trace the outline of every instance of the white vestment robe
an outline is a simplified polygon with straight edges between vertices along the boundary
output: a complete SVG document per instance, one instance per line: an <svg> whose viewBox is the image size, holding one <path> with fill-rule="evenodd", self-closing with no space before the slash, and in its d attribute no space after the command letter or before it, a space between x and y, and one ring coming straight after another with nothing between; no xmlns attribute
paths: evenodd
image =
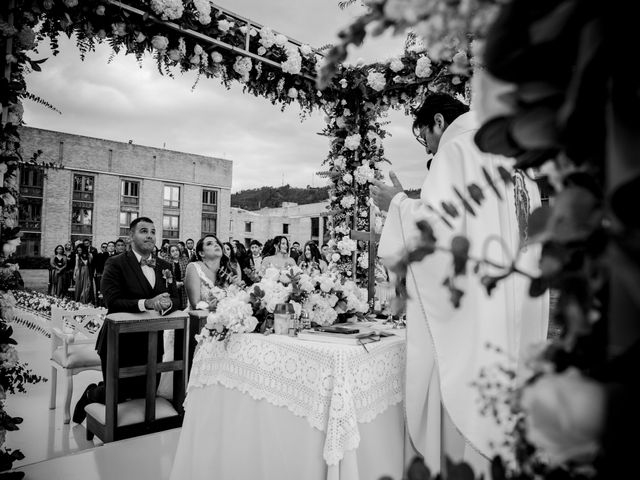
<svg viewBox="0 0 640 480"><path fill-rule="evenodd" d="M480 413L477 388L472 386L482 368L507 359L486 347L487 343L500 347L512 359L519 360L528 344L544 341L547 334L549 307L548 294L532 299L528 294L529 280L516 273L499 282L490 297L469 264L461 285L464 294L459 309L452 305L449 292L442 282L452 269L452 255L446 252L437 252L408 267L407 348L405 398L407 430L412 444L433 473L440 471L442 457L447 454L457 461L466 460L479 473L488 469L488 462L495 454L490 442L500 443L502 433L492 417ZM526 236L527 215L541 203L536 184L521 173L515 176L517 187L505 184L500 178L497 167L503 158L481 153L472 141L478 125L473 111L457 118L444 132L430 170L422 187L420 199L409 199L403 192L394 197L384 224L378 255L386 261L393 261L404 250L413 246L419 234L415 224L418 219L427 218L433 226L438 245L449 247L453 235L463 234L471 241L470 256L487 258L507 266L511 260L497 241L492 241L483 249L486 238L498 236L514 256L518 250L522 236ZM441 201L448 201L460 206L454 187L468 199L476 213L475 217L458 206L460 215L455 219L447 218L454 228L449 227L426 207L427 203L441 213ZM538 271L539 248L530 246L520 254L517 267L534 274ZM480 207L469 198L467 187L472 182L483 188L485 199ZM481 166L490 173L501 196L501 201L488 185Z"/></svg>

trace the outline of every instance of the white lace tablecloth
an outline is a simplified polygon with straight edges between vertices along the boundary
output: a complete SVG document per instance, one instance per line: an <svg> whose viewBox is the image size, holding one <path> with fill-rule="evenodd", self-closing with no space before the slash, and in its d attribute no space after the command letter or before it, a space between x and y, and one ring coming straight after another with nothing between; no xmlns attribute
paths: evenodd
<svg viewBox="0 0 640 480"><path fill-rule="evenodd" d="M187 391L216 384L243 392L258 400L265 400L273 405L286 407L292 414L305 418L313 428L327 432L322 456L328 465L338 464L346 451L358 448L360 440L358 423L370 422L388 407L401 402L405 347L404 338L393 336L366 345L367 349L357 346L304 341L288 336L252 334L233 334L225 349L225 342L208 340L196 349ZM188 394L184 406L188 410L189 398Z"/></svg>

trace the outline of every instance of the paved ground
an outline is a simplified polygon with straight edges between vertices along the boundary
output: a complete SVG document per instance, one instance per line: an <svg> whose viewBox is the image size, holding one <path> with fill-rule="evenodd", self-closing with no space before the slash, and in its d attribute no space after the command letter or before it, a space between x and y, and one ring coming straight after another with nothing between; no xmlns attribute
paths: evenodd
<svg viewBox="0 0 640 480"><path fill-rule="evenodd" d="M35 290L40 292L47 293L48 282L49 278L49 274L48 269L42 269L28 270L24 269L19 271L25 283L25 289Z"/></svg>

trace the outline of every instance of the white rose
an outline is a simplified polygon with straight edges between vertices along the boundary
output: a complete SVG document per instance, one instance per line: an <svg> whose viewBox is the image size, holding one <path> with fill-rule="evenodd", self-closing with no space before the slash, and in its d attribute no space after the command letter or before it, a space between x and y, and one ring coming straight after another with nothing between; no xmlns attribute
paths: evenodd
<svg viewBox="0 0 640 480"><path fill-rule="evenodd" d="M298 97L298 90L292 87L292 88L289 89L287 93L288 97L294 99Z"/></svg>
<svg viewBox="0 0 640 480"><path fill-rule="evenodd" d="M351 185L353 181L353 178L351 174L347 173L342 177L343 182L349 185Z"/></svg>
<svg viewBox="0 0 640 480"><path fill-rule="evenodd" d="M395 58L391 60L389 67L394 73L398 73L400 71L404 68L404 64L399 58Z"/></svg>
<svg viewBox="0 0 640 480"><path fill-rule="evenodd" d="M266 48L262 46L260 47L259 47L257 51L258 55L262 56L265 55L266 51Z"/></svg>
<svg viewBox="0 0 640 480"><path fill-rule="evenodd" d="M151 43L153 47L159 51L164 51L168 47L169 41L167 37L161 35L157 35L152 38L152 39Z"/></svg>
<svg viewBox="0 0 640 480"><path fill-rule="evenodd" d="M606 406L606 392L603 385L582 375L578 370L572 367L559 374L545 374L522 391L521 405L525 414L526 437L552 465L559 465L571 461L590 460L599 448L598 441L603 431Z"/></svg>
<svg viewBox="0 0 640 480"><path fill-rule="evenodd" d="M304 44L299 47L299 49L301 54L305 56L307 56L311 54L313 52L311 47L308 45Z"/></svg>
<svg viewBox="0 0 640 480"><path fill-rule="evenodd" d="M275 44L282 47L283 46L288 42L288 40L286 36L282 34L278 34L275 38Z"/></svg>
<svg viewBox="0 0 640 480"><path fill-rule="evenodd" d="M234 24L234 23L229 21L225 19L218 21L218 28L221 32L226 33L227 33Z"/></svg>
<svg viewBox="0 0 640 480"><path fill-rule="evenodd" d="M415 69L415 73L417 77L421 78L425 78L429 77L432 73L431 66L431 59L427 56L422 56L417 60Z"/></svg>
<svg viewBox="0 0 640 480"><path fill-rule="evenodd" d="M384 74L379 72L371 71L367 77L367 84L374 90L379 92L383 90L386 86L386 82Z"/></svg>
<svg viewBox="0 0 640 480"><path fill-rule="evenodd" d="M355 134L346 137L345 140L344 144L347 149L353 150L357 150L360 146L361 141L361 137L359 134Z"/></svg>
<svg viewBox="0 0 640 480"><path fill-rule="evenodd" d="M337 262L339 261L341 257L339 253L333 253L331 257L333 262Z"/></svg>
<svg viewBox="0 0 640 480"><path fill-rule="evenodd" d="M211 58L214 63L218 63L222 62L223 58L222 54L216 51L212 51L214 52L211 52Z"/></svg>

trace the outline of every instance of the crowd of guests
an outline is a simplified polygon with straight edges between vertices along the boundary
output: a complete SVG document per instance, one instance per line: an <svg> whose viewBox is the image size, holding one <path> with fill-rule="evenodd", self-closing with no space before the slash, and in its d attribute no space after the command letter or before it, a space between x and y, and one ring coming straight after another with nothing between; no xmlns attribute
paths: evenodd
<svg viewBox="0 0 640 480"><path fill-rule="evenodd" d="M112 256L125 252L130 246L122 239L102 243L99 250L93 246L90 238L56 246L50 261L49 294L61 297L70 297L76 301L88 304L103 305L100 284L106 261ZM227 260L232 274L247 285L258 281L263 271L271 265L280 268L296 265L309 273L314 271L325 272L331 263L331 254L328 244L319 245L313 240L307 241L301 249L300 242L295 241L290 245L287 236L278 236L263 242L253 239L248 249L238 239L222 243L224 256ZM165 238L160 248L156 248L155 255L171 264L171 276L176 283L181 299L181 309L189 305L184 282L188 263L199 261L194 240L190 238L185 241L171 242Z"/></svg>

